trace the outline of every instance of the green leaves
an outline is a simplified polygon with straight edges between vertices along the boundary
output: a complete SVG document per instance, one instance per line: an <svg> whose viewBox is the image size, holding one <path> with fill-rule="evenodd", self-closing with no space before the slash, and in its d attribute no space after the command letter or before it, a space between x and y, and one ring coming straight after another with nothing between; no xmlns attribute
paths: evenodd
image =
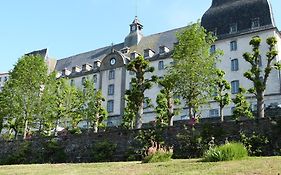
<svg viewBox="0 0 281 175"><path fill-rule="evenodd" d="M277 63L273 64L273 60L274 60L278 53L276 49L277 39L274 37L268 37L266 41L269 46L269 49L265 56L267 57L264 70L261 69L260 63L262 56L261 56L259 47L260 47L262 41L260 37L258 36L254 36L256 37L253 37L249 44L252 46L252 54L248 53L244 53L243 56L245 60L251 64L251 69L244 73L244 77L248 79L253 82L253 86L255 86L248 92L255 94L256 98L257 98L258 110L258 117L263 119L264 115L264 101L262 100L264 97L264 91L265 91L268 78L273 68L277 69L281 68L279 63Z"/></svg>
<svg viewBox="0 0 281 175"><path fill-rule="evenodd" d="M175 64L169 70L169 74L176 80L175 85L175 90L178 95L182 96L185 101L187 106L194 111L198 111L199 106L207 102L210 97L210 93L213 89L212 85L215 77L216 70L214 66L217 58L222 52L216 51L210 54L210 48L213 43L215 39L211 34L207 33L203 27L202 28L198 22L189 26L182 32L177 35L179 43L175 47L173 57ZM190 118L195 117L194 115L190 111Z"/></svg>

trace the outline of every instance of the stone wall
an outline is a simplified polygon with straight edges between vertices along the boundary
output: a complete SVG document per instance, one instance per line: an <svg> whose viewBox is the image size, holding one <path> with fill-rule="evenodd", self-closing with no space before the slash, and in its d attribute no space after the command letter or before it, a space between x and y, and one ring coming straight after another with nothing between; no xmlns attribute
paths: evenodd
<svg viewBox="0 0 281 175"><path fill-rule="evenodd" d="M103 141L107 141L116 144L117 147L112 159L109 161L125 161L128 157L128 153L134 144L133 144L135 136L142 130L128 130L112 129L109 131L98 133L85 133L78 135L73 135L69 134L54 138L33 138L28 141L4 141L0 142L0 158L5 158L10 156L17 152L19 152L17 156L25 156L25 162L31 163L58 162L92 162L92 149L94 144ZM235 141L239 140L241 131L249 135L254 133L266 136L270 142L269 144L269 148L265 155L275 155L277 150L278 154L281 154L281 122L280 117L276 119L262 119L258 121L254 120L246 120L237 122L233 121L229 121L222 123L217 122L211 123L203 122L192 127L186 121L176 123L174 127L165 128L162 133L162 136L166 144L173 147L175 151L179 152L180 148L178 137L179 134L184 134L186 133L204 135L205 143L209 142L213 136L217 144L224 143L226 139L229 141ZM58 154L58 149L65 156L60 159L56 159L56 156L63 156ZM57 145L47 145L51 141L49 140L56 141ZM24 144L28 144L29 148L28 150L23 150ZM141 131L150 131L154 128L148 128ZM48 146L52 150L46 150ZM55 158L49 160L52 156ZM274 152L269 150L276 150Z"/></svg>

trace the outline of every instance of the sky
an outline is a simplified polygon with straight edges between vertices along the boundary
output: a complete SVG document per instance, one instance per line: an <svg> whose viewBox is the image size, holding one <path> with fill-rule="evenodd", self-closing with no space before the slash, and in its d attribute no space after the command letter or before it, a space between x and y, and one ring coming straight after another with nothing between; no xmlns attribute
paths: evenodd
<svg viewBox="0 0 281 175"><path fill-rule="evenodd" d="M129 26L136 15L144 26L143 33L146 36L152 34L166 31L172 29L185 26L200 19L204 13L211 6L211 0L146 0L47 0L4 0L0 2L0 72L6 72L11 70L21 56L27 53L44 48L48 48L48 54L50 58L60 59L102 47L123 42L129 31ZM281 0L271 0L276 24L279 29L281 28Z"/></svg>

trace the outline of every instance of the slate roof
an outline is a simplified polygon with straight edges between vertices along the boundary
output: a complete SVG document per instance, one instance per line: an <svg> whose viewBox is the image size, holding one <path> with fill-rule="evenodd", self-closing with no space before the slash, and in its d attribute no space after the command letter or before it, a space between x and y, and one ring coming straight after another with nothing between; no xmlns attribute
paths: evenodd
<svg viewBox="0 0 281 175"><path fill-rule="evenodd" d="M29 55L39 55L43 57L44 58L48 57L47 56L47 49L43 49L41 50L37 50L26 54L24 54L28 56Z"/></svg>
<svg viewBox="0 0 281 175"><path fill-rule="evenodd" d="M212 6L206 11L202 18L201 22L204 27L209 31L214 31L216 28L216 32L219 39L225 37L229 37L230 27L231 24L237 23L238 30L237 34L253 30L252 29L252 20L259 17L260 24L260 28L262 30L275 27L271 6L270 2L267 0L213 0ZM256 30L258 29L253 29Z"/></svg>
<svg viewBox="0 0 281 175"><path fill-rule="evenodd" d="M115 45L101 48L91 51L83 53L62 59L58 60L55 68L58 72L66 68L70 71L72 67L77 66L81 66L86 63L93 64L95 60L100 60L101 62L103 58L110 53L112 48L118 51L119 51L124 48L124 43L120 43ZM177 41L176 37L176 33L181 31L184 28L177 28L179 29L174 29L172 30L143 37L139 43L140 44L136 45L130 47L130 51L127 55L129 57L130 53L135 51L143 55L144 48L145 49L149 48L157 52L158 54L159 50L159 46L163 45L167 47L171 50L173 49L174 45Z"/></svg>

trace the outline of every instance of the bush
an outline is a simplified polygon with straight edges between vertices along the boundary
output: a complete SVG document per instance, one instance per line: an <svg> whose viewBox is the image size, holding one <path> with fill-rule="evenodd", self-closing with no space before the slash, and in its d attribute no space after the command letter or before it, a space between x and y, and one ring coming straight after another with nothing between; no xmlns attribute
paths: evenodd
<svg viewBox="0 0 281 175"><path fill-rule="evenodd" d="M101 141L103 142L99 142L93 145L92 150L92 160L95 162L106 162L111 161L113 160L113 156L116 150L117 146L117 144L114 144L110 142L106 141Z"/></svg>
<svg viewBox="0 0 281 175"><path fill-rule="evenodd" d="M270 150L270 146L268 138L266 136L259 134L255 134L257 133L253 132L252 135L248 136L242 132L241 131L240 136L241 142L245 145L248 151L251 156L263 156L268 155L267 150Z"/></svg>
<svg viewBox="0 0 281 175"><path fill-rule="evenodd" d="M239 143L229 143L224 145L212 148L209 149L204 155L203 161L210 162L224 161L237 160L241 159L248 156L248 154L247 150L243 144Z"/></svg>
<svg viewBox="0 0 281 175"><path fill-rule="evenodd" d="M147 156L143 159L142 163L148 163L163 162L170 161L172 156L172 152L168 152L158 151L154 154L152 154Z"/></svg>
<svg viewBox="0 0 281 175"><path fill-rule="evenodd" d="M62 163L66 161L67 157L67 156L62 145L61 145L57 139L54 138L44 143L43 144L43 156L44 162L53 163Z"/></svg>

